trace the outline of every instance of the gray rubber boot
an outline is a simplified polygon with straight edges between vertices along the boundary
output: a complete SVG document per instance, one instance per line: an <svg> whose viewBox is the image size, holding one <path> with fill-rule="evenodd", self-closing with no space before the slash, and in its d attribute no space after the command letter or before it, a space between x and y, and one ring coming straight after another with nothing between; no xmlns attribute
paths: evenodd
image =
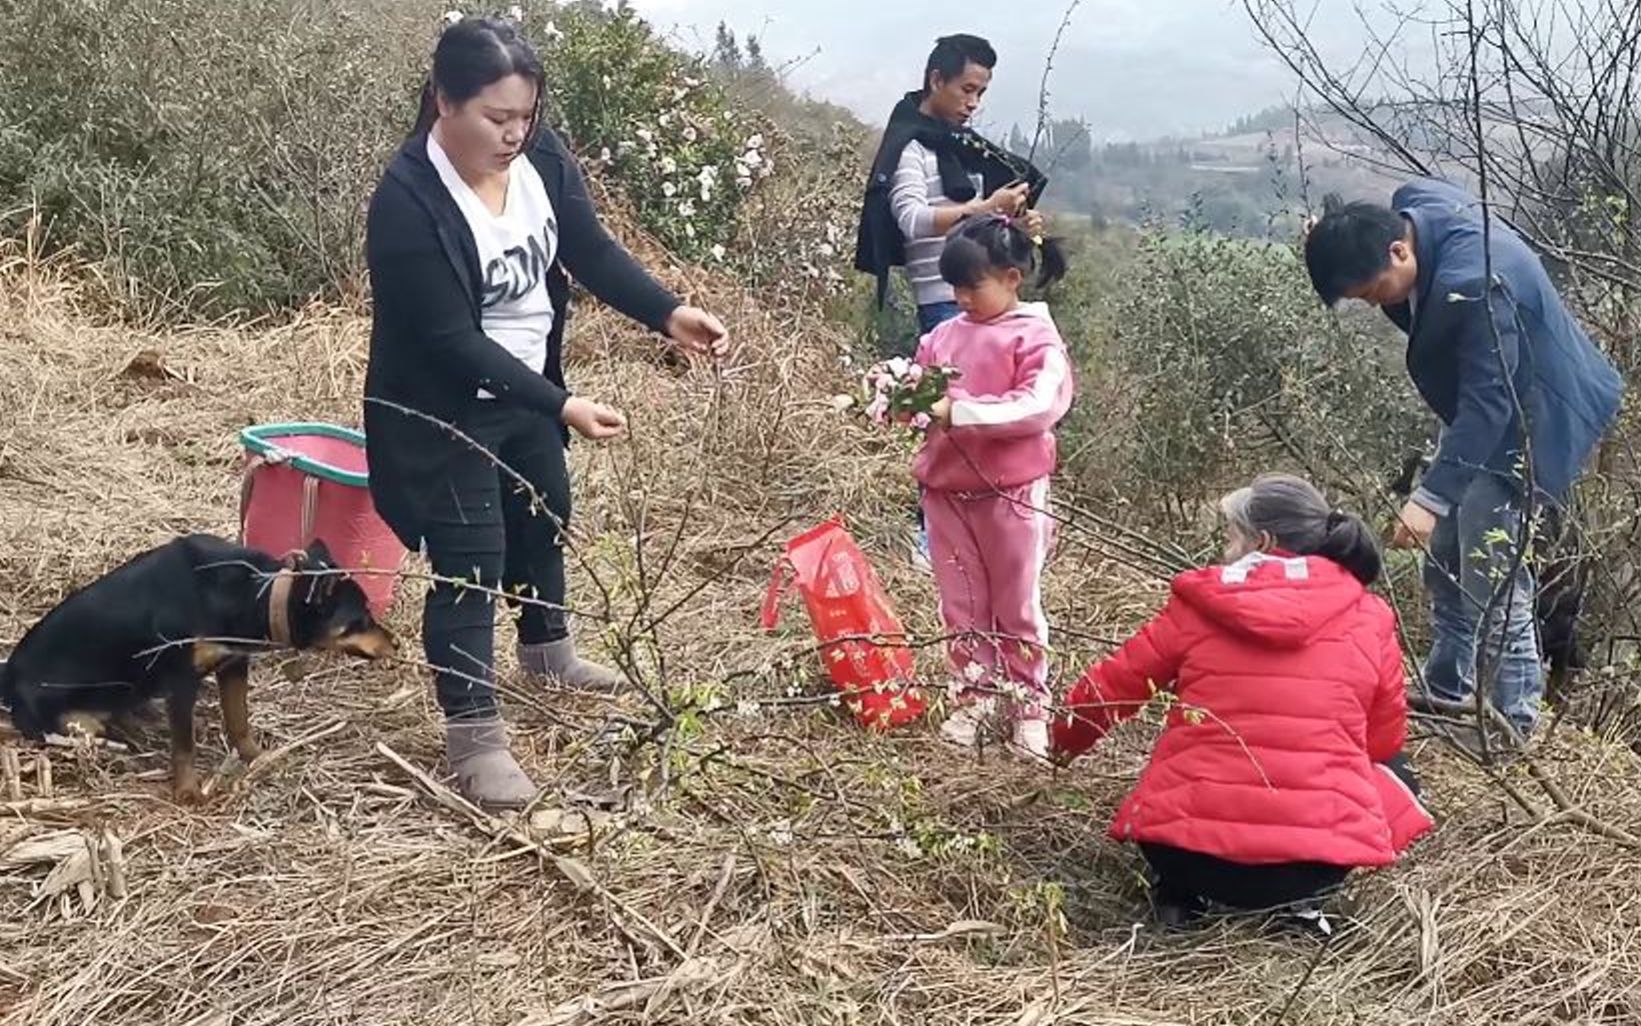
<svg viewBox="0 0 1641 1026"><path fill-rule="evenodd" d="M497 809L516 809L525 807L537 794L537 787L519 765L509 749L505 724L499 717L479 720L450 720L446 722L447 758L459 792L470 801L484 808Z"/></svg>
<svg viewBox="0 0 1641 1026"><path fill-rule="evenodd" d="M544 678L568 687L592 692L611 693L621 690L625 685L625 678L614 670L581 659L577 656L573 640L568 638L561 641L530 645L520 644L517 649L518 662L526 674Z"/></svg>

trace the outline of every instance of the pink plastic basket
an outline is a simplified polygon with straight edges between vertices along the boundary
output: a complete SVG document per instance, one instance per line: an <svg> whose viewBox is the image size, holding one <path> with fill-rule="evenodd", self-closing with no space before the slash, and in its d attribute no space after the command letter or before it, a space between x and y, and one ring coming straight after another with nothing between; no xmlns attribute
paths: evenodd
<svg viewBox="0 0 1641 1026"><path fill-rule="evenodd" d="M241 543L277 556L304 547L316 538L324 542L341 568L354 572L355 579L365 592L373 614L381 617L394 600L394 576L407 550L376 513L368 489L365 436L357 431L329 424L299 423L253 426L240 432L247 455L241 499Z"/></svg>

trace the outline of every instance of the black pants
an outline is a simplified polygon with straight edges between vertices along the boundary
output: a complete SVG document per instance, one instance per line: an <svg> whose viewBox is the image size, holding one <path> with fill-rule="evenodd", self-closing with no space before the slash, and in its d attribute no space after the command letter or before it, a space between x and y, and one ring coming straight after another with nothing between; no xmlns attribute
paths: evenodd
<svg viewBox="0 0 1641 1026"><path fill-rule="evenodd" d="M1269 910L1311 901L1341 887L1351 868L1317 862L1296 862L1252 865L1230 861L1215 856L1166 845L1141 843L1139 847L1158 879L1158 896L1165 900L1188 903L1204 899L1243 910ZM1384 763L1418 796L1421 787L1403 753Z"/></svg>
<svg viewBox="0 0 1641 1026"><path fill-rule="evenodd" d="M424 641L427 661L434 666L438 700L447 718L480 718L496 712L494 685L494 596L466 589L449 581L467 581L529 597L550 605L516 602L519 641L530 645L568 638L564 550L559 527L569 523L571 504L566 454L558 425L534 413L498 402L481 401L457 427L532 485L540 501L534 505L530 493L486 455L472 450L453 463L443 489L432 503L424 540L434 575L442 579L429 592L424 614Z"/></svg>
<svg viewBox="0 0 1641 1026"><path fill-rule="evenodd" d="M1210 855L1166 845L1140 843L1141 851L1158 878L1157 895L1163 900L1186 903L1205 899L1235 908L1249 910L1275 909L1312 900L1340 887L1350 868L1322 863L1304 862L1253 865L1234 862Z"/></svg>

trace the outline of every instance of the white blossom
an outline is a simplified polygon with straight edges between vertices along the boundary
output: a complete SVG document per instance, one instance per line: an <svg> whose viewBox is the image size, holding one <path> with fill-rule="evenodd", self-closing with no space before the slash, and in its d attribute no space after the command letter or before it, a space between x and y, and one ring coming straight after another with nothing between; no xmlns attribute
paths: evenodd
<svg viewBox="0 0 1641 1026"><path fill-rule="evenodd" d="M609 147L602 147L600 154L600 161L607 163L612 160L612 153Z"/></svg>
<svg viewBox="0 0 1641 1026"><path fill-rule="evenodd" d="M657 118L657 123L664 128L669 127L671 120L671 112L664 112Z"/></svg>
<svg viewBox="0 0 1641 1026"><path fill-rule="evenodd" d="M693 200L685 198L679 205L679 211L680 215L687 219L695 216L697 209Z"/></svg>
<svg viewBox="0 0 1641 1026"><path fill-rule="evenodd" d="M646 128L640 128L635 133L638 139L645 143L651 143L655 140L653 132Z"/></svg>
<svg viewBox="0 0 1641 1026"><path fill-rule="evenodd" d="M686 126L683 132L683 136L686 142L691 143L697 141L697 134L696 129L692 126Z"/></svg>
<svg viewBox="0 0 1641 1026"><path fill-rule="evenodd" d="M463 20L464 15L461 11L455 10L449 10L443 15L443 19L447 25L453 25Z"/></svg>
<svg viewBox="0 0 1641 1026"><path fill-rule="evenodd" d="M662 183L662 191L665 197L671 198L677 193L677 187L672 181L667 181Z"/></svg>
<svg viewBox="0 0 1641 1026"><path fill-rule="evenodd" d="M765 143L762 134L755 134L747 139L745 146L748 151L761 149Z"/></svg>
<svg viewBox="0 0 1641 1026"><path fill-rule="evenodd" d="M676 161L670 155L662 158L660 166L663 173L669 175L676 173L677 169Z"/></svg>
<svg viewBox="0 0 1641 1026"><path fill-rule="evenodd" d="M556 24L552 20L548 20L543 30L545 37L550 41L555 42L563 38L563 32L557 28Z"/></svg>
<svg viewBox="0 0 1641 1026"><path fill-rule="evenodd" d="M714 260L722 261L725 257L727 252L725 248L722 244L716 244L711 248L710 253Z"/></svg>
<svg viewBox="0 0 1641 1026"><path fill-rule="evenodd" d="M508 9L508 19L516 23L524 21L524 11L520 5L514 4Z"/></svg>

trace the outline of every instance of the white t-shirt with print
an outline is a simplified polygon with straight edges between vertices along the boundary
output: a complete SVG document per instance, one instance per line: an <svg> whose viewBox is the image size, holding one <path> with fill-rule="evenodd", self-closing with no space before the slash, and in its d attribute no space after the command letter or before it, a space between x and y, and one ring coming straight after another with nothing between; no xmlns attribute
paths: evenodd
<svg viewBox="0 0 1641 1026"><path fill-rule="evenodd" d="M538 374L544 370L554 314L546 283L547 272L557 257L558 223L549 196L537 170L528 158L520 155L511 166L502 214L493 214L460 175L432 133L428 138L428 156L467 222L474 239L481 269L481 322L484 332ZM481 389L479 398L494 398Z"/></svg>

